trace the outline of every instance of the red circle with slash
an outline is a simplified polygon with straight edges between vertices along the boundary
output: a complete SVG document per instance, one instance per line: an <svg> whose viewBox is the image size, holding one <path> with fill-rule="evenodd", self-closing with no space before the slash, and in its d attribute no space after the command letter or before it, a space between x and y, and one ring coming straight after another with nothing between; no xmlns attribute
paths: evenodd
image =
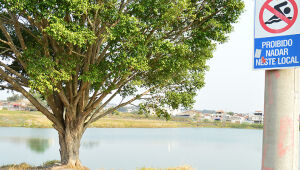
<svg viewBox="0 0 300 170"><path fill-rule="evenodd" d="M284 15L269 5L269 3L273 0L267 0L263 5L260 11L259 18L260 23L263 28L268 32L273 33L281 33L286 31L290 28L292 27L296 20L298 15L298 8L296 2L293 0L287 0L292 4L294 13L292 20L289 19ZM287 24L288 25L282 28L277 29L273 29L267 26L264 21L263 19L263 15L265 10L267 10L271 12L271 13L275 15L279 18Z"/></svg>

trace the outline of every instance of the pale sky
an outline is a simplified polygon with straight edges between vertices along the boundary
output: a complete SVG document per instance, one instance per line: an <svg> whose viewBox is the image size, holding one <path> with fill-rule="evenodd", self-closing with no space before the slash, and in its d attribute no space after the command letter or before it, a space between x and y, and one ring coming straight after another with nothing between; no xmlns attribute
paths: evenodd
<svg viewBox="0 0 300 170"><path fill-rule="evenodd" d="M224 44L218 46L214 54L214 58L209 61L210 70L206 74L206 85L198 93L194 107L196 109L209 109L229 111L245 113L250 113L259 110L263 110L264 98L264 70L253 70L252 62L254 35L254 0L245 0L245 11L241 16L238 23L234 25L234 31L229 36L229 40Z"/></svg>
<svg viewBox="0 0 300 170"><path fill-rule="evenodd" d="M194 107L194 109L208 109L230 111L244 113L250 113L259 110L263 110L264 96L264 71L262 70L254 71L252 67L253 43L254 25L253 27L254 19L254 0L245 0L245 11L241 16L238 23L234 25L234 31L229 36L229 40L224 44L218 46L214 54L214 58L208 62L210 69L206 74L206 85L198 93ZM0 100L6 99L10 94L1 90L0 95Z"/></svg>

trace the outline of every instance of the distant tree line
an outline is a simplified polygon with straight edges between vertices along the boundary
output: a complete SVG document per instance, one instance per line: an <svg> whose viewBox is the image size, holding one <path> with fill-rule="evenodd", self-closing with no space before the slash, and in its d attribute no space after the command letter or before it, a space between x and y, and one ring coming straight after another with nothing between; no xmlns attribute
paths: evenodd
<svg viewBox="0 0 300 170"><path fill-rule="evenodd" d="M25 98L22 94L14 94L11 96L7 97L7 99L6 100L10 102L13 102L21 100Z"/></svg>

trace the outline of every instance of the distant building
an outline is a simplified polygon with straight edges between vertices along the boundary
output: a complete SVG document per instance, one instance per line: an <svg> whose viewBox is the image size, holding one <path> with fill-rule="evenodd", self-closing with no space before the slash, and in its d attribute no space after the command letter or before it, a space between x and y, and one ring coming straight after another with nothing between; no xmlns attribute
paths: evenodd
<svg viewBox="0 0 300 170"><path fill-rule="evenodd" d="M254 113L250 114L249 115L249 119L247 120L251 121L256 124L263 124L264 116L262 112L263 111L255 111Z"/></svg>
<svg viewBox="0 0 300 170"><path fill-rule="evenodd" d="M244 116L241 114L233 114L235 115L231 116L231 123L240 123L241 124L245 122L246 120L245 116Z"/></svg>
<svg viewBox="0 0 300 170"><path fill-rule="evenodd" d="M176 117L192 118L195 120L205 122L211 122L215 121L233 123L237 123L241 124L243 123L247 123L254 124L252 123L259 124L263 124L264 115L263 115L262 111L254 111L256 112L250 114L234 113L229 114L223 111L224 110L219 110L212 113L204 113L200 111L194 110L189 110L187 111L186 111L176 114Z"/></svg>
<svg viewBox="0 0 300 170"><path fill-rule="evenodd" d="M223 118L222 121L225 122L232 122L232 120L233 116L227 114L223 114Z"/></svg>
<svg viewBox="0 0 300 170"><path fill-rule="evenodd" d="M32 106L30 102L26 99L22 99L20 100L11 102L5 101L1 101L0 104L0 109L3 110L12 110L12 111L16 110L23 111L27 110L31 110Z"/></svg>
<svg viewBox="0 0 300 170"><path fill-rule="evenodd" d="M213 114L213 120L216 121L225 121L225 112L222 110L219 110L218 112L217 110L215 114Z"/></svg>
<svg viewBox="0 0 300 170"><path fill-rule="evenodd" d="M209 122L213 121L213 115L209 113L204 113L206 114L202 114L201 119L201 121L209 121Z"/></svg>

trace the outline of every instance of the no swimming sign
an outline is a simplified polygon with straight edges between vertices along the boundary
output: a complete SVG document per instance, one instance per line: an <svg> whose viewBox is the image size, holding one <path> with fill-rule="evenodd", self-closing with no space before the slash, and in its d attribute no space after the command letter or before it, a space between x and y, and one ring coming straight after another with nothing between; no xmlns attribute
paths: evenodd
<svg viewBox="0 0 300 170"><path fill-rule="evenodd" d="M300 21L298 15L298 11L300 3L300 0L256 0L255 13L255 29L254 52L254 69L273 69L288 68L300 66Z"/></svg>

